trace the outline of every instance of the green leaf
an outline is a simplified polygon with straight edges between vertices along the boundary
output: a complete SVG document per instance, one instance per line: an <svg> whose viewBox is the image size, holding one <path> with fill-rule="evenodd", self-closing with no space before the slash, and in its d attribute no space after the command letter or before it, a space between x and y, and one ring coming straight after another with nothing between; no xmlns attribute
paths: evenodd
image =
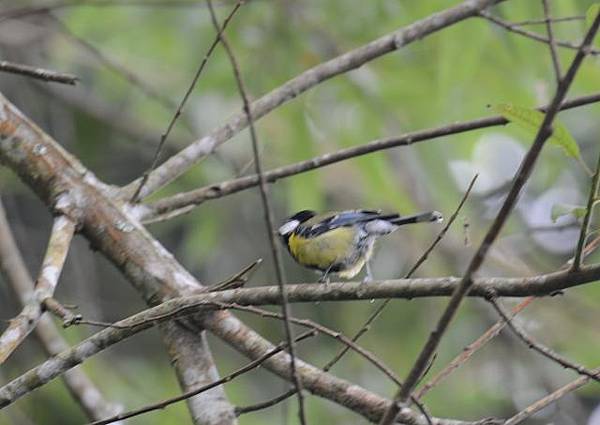
<svg viewBox="0 0 600 425"><path fill-rule="evenodd" d="M502 115L508 120L518 125L524 129L535 134L539 129L543 121L544 117L543 113L534 109L526 108L509 104L498 104L493 106L494 110ZM553 132L549 140L553 144L562 148L567 156L575 158L580 158L580 153L578 145L565 126L560 122L555 119L553 125Z"/></svg>
<svg viewBox="0 0 600 425"><path fill-rule="evenodd" d="M561 203L557 203L552 206L551 213L551 218L553 222L556 222L560 217L568 215L572 215L576 218L579 219L584 217L586 213L586 207L578 205L567 204Z"/></svg>
<svg viewBox="0 0 600 425"><path fill-rule="evenodd" d="M600 11L600 3L594 3L587 9L585 17L586 17L586 26L591 26L596 17Z"/></svg>

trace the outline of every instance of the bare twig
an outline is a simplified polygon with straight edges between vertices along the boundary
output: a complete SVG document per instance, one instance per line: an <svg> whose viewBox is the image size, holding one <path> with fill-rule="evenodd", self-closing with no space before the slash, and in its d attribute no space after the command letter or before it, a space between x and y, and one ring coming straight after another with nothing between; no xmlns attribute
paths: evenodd
<svg viewBox="0 0 600 425"><path fill-rule="evenodd" d="M545 19L534 19L515 22L511 25L517 26L540 25L544 25L548 22L556 23L565 22L572 22L585 20L585 16L580 15L576 16L571 16L555 18Z"/></svg>
<svg viewBox="0 0 600 425"><path fill-rule="evenodd" d="M52 14L47 15L52 21L60 33L68 40L81 48L108 69L117 75L121 77L130 84L138 89L148 97L156 101L169 111L173 109L177 108L177 104L169 98L163 95L159 92L150 84L145 82L137 75L125 66L109 56L90 42L73 33L69 27L61 20Z"/></svg>
<svg viewBox="0 0 600 425"><path fill-rule="evenodd" d="M79 81L78 77L73 75L37 67L5 61L0 61L0 71L10 73L22 75L44 81L49 82L56 82L65 84L74 85Z"/></svg>
<svg viewBox="0 0 600 425"><path fill-rule="evenodd" d="M109 418L93 422L89 425L104 425L144 414L153 411L166 408L170 405L187 399L202 393L215 387L229 382L235 378L259 366L266 360L288 347L287 343L280 343L272 350L260 357L250 362L244 366L212 383L177 396L134 410L113 416ZM297 342L316 335L317 331L308 331L298 336L294 341Z"/></svg>
<svg viewBox="0 0 600 425"><path fill-rule="evenodd" d="M588 376L580 376L580 377L558 389L552 393L535 402L507 420L503 425L517 425L537 412L558 400L567 394L572 392L586 384L593 379ZM596 368L592 372L600 375L600 368Z"/></svg>
<svg viewBox="0 0 600 425"><path fill-rule="evenodd" d="M474 342L470 344L442 370L437 374L415 394L415 398L420 399L433 388L448 377L453 371L457 369L472 357L475 352L482 348L486 344L499 334L501 330L505 327L506 322L501 320L492 326ZM533 297L528 297L512 309L510 318L514 317L536 299Z"/></svg>
<svg viewBox="0 0 600 425"><path fill-rule="evenodd" d="M201 62L194 76L175 113L172 117L164 133L162 134L150 167L143 175L131 197L131 202L137 202L139 198L143 198L142 190L147 182L151 173L157 166L165 143L177 120L182 113L184 107L205 67L209 59L219 42L220 37L235 14L243 4L243 0L238 0L227 17L225 19L221 28L217 31L217 35L213 41Z"/></svg>
<svg viewBox="0 0 600 425"><path fill-rule="evenodd" d="M290 389L288 391L268 400L248 406L236 407L235 410L236 415L239 416L268 408L274 406L292 396L296 393L296 389Z"/></svg>
<svg viewBox="0 0 600 425"><path fill-rule="evenodd" d="M592 371L567 359L545 346L534 340L521 329L516 326L494 295L487 298L487 299L515 335L521 340L530 348L536 351L545 357L557 363L565 368L573 370L581 375L583 375L600 382L600 375L598 372Z"/></svg>
<svg viewBox="0 0 600 425"><path fill-rule="evenodd" d="M337 57L320 64L302 73L281 86L253 102L251 108L252 117L256 121L283 104L293 99L308 90L329 79L357 68L383 55L399 49L438 31L468 18L475 16L482 10L504 0L466 0L455 6L432 15ZM234 116L226 123L201 139L194 142L156 168L146 179L144 190L140 191L139 198L144 198L175 179L193 165L210 154L221 144L228 140L248 125L244 112ZM139 185L139 179L124 187L125 195L135 192Z"/></svg>
<svg viewBox="0 0 600 425"><path fill-rule="evenodd" d="M521 28L518 24L514 24L497 17L486 11L482 11L479 15L487 20L509 31L542 43L547 44L551 43L549 39L535 32L528 31ZM555 40L555 46L576 50L580 47L577 44L566 41L559 40ZM600 50L589 48L589 54L594 55L600 54Z"/></svg>
<svg viewBox="0 0 600 425"><path fill-rule="evenodd" d="M254 262L246 266L241 270L224 280L208 287L207 290L211 292L220 291L228 289L233 289L244 286L250 278L258 266L259 267L261 265L263 260L260 258Z"/></svg>
<svg viewBox="0 0 600 425"><path fill-rule="evenodd" d="M558 85L556 93L546 113L532 145L522 162L520 167L514 179L513 185L493 223L471 261L461 282L456 288L448 304L410 371L403 386L398 391L393 402L380 421L380 425L388 425L392 424L402 407L406 403L430 361L451 321L456 313L462 301L473 285L473 276L480 268L491 246L496 239L511 212L524 185L528 179L544 144L552 133L552 123L567 92L581 64L586 56L600 25L600 13L598 13L576 54L567 72Z"/></svg>
<svg viewBox="0 0 600 425"><path fill-rule="evenodd" d="M22 305L26 305L32 297L34 289L34 284L26 268L9 226L1 200L0 202L0 270L7 281L17 294ZM62 377L65 385L75 401L79 404L89 419L94 420L121 412L121 405L107 401L99 390L83 371L79 367L65 372ZM46 315L42 315L34 331L44 350L50 357L70 348L57 329L50 317Z"/></svg>
<svg viewBox="0 0 600 425"><path fill-rule="evenodd" d="M219 373L211 353L208 347L207 334L198 329L193 323L178 321L166 321L159 325L164 343L176 373L182 393L189 393L190 397L185 399L191 418L191 423L195 425L238 425L234 410L225 393L224 387L219 382ZM205 388L205 390L193 395L192 393L200 388Z"/></svg>
<svg viewBox="0 0 600 425"><path fill-rule="evenodd" d="M542 0L542 1L546 23L546 27L548 36L548 43L550 51L552 63L553 64L557 85L560 83L561 77L560 61L559 60L553 33L552 24L549 5L548 0Z"/></svg>
<svg viewBox="0 0 600 425"><path fill-rule="evenodd" d="M504 117L498 115L476 120L450 124L445 126L408 133L397 137L378 139L362 145L337 151L265 172L264 175L267 182L273 183L282 178L291 176L339 162L355 157L395 147L408 145L441 137L509 123ZM198 189L164 198L148 204L143 215L143 220L152 220L156 217L172 211L166 218L172 218L182 213L190 211L190 205L198 205L207 200L223 197L258 185L258 176L252 175L215 184ZM562 103L561 110L569 109L598 102L600 98L600 92L596 94L580 97ZM545 112L547 106L538 109Z"/></svg>
<svg viewBox="0 0 600 425"><path fill-rule="evenodd" d="M587 238L589 229L590 221L593 213L594 205L597 200L597 195L600 182L600 153L597 164L597 166L593 176L585 214L582 224L573 262L571 267L574 272L580 269L585 248L585 242Z"/></svg>
<svg viewBox="0 0 600 425"><path fill-rule="evenodd" d="M75 224L65 216L58 216L54 221L47 249L35 288L30 301L26 304L20 314L10 321L9 326L0 337L0 364L2 364L36 326L44 310L44 300L52 297L65 261L75 229Z"/></svg>

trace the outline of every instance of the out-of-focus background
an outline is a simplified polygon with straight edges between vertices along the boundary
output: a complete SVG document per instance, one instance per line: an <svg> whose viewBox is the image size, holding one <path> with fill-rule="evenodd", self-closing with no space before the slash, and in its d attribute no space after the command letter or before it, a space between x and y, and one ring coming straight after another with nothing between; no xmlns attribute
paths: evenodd
<svg viewBox="0 0 600 425"><path fill-rule="evenodd" d="M82 78L76 87L37 82L20 76L0 74L0 91L104 181L119 185L129 183L148 167L160 138L215 35L205 2L100 1L55 3L50 1L0 0L0 58L71 72ZM265 170L381 138L495 114L488 106L508 102L527 107L546 104L555 92L555 79L547 45L515 35L481 18L472 18L320 85L260 120L257 127ZM480 175L469 201L437 250L415 276L460 276L498 209L509 182L534 136L513 125L470 132L375 153L280 181L269 188L278 221L300 209L376 208L405 213L436 209L450 216L475 172ZM457 2L388 0L274 1L254 0L244 5L227 30L251 96L255 99L306 69ZM587 201L590 178L580 163L553 146L546 146L515 211L487 259L481 276L526 276L555 271L572 257L579 231L577 220L567 212ZM276 283L257 188L203 204L188 214L149 228L202 283L216 283L258 258L265 259L249 286ZM543 359L505 331L423 399L433 415L469 419L510 415L576 376ZM85 363L84 369L110 399L130 409L180 393L158 332L150 330L113 347ZM518 317L517 322L544 343L584 365L597 367L600 347L600 289L593 283L535 303ZM111 265L79 238L73 245L56 295L64 304L76 304L85 318L113 322L145 308L142 299ZM395 300L360 341L402 377L407 373L446 301L441 299ZM228 59L220 46L210 60L170 138L163 158L182 148L242 109ZM52 220L45 206L8 170L0 167L0 194L31 274L37 274ZM80 424L87 421L58 379L0 412L0 424ZM253 172L250 138L246 130L152 199ZM372 268L376 279L402 277L440 231L440 225L422 225L404 228L380 242ZM469 299L445 337L428 377L432 376L498 319L485 301ZM294 316L310 318L352 336L378 303L365 302L293 304ZM533 424L599 424L588 419L600 403L600 388L592 383L526 422ZM577 141L587 167L594 168L599 151L600 107L594 105L563 112L559 117ZM236 405L253 404L282 392L289 386L260 368L226 385L227 394ZM388 397L395 391L394 384L351 352L332 372ZM316 397L307 397L309 423L366 423L354 413ZM0 370L2 384L45 359L41 348L31 336ZM508 1L491 11L502 19L518 22L543 18L542 1ZM594 57L585 60L568 97L600 91L600 62ZM296 402L292 398L287 408L280 406L240 417L241 424L296 423ZM340 349L336 342L322 336L299 345L299 355L314 364L323 365ZM178 424L190 421L184 404L131 420L132 424ZM221 375L234 370L246 360L213 337L210 341ZM273 342L283 340L282 323L241 313L241 317ZM582 16L593 2L581 0L550 0L553 16ZM555 38L579 43L587 25L583 19L554 24ZM8 320L21 310L17 298L0 276L0 320ZM316 282L318 276L299 267L284 253L288 282ZM93 328L72 327L62 333L73 344L97 330ZM7 11L49 4L62 5L40 13L4 15ZM575 51L560 48L560 59L565 70ZM222 20L234 2L221 0L216 7ZM545 35L543 24L520 27ZM594 253L586 261L599 261Z"/></svg>

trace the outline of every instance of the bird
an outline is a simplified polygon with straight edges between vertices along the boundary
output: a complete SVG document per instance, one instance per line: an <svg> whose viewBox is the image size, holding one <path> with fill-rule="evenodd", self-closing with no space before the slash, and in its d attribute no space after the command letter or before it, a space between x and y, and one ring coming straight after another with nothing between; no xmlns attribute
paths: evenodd
<svg viewBox="0 0 600 425"><path fill-rule="evenodd" d="M330 274L335 273L343 278L350 279L357 275L366 264L366 275L362 282L368 282L373 279L370 263L375 242L379 237L391 233L406 224L425 222L443 222L442 214L436 210L403 217L397 213L385 213L379 210L357 210L335 211L319 214L311 210L302 210L284 220L278 230L278 235L292 257L301 265L322 273L319 282L328 283Z"/></svg>

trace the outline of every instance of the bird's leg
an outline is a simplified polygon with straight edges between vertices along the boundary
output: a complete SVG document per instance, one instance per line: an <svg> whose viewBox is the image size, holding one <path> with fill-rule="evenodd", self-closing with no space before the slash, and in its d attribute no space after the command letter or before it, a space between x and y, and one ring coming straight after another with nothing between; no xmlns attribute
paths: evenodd
<svg viewBox="0 0 600 425"><path fill-rule="evenodd" d="M373 278L369 260L367 260L365 264L366 268L366 276L363 278L362 283L368 283L373 281Z"/></svg>
<svg viewBox="0 0 600 425"><path fill-rule="evenodd" d="M319 283L323 283L328 284L330 281L328 276L332 268L333 264L332 264L324 271L320 279L319 278Z"/></svg>

